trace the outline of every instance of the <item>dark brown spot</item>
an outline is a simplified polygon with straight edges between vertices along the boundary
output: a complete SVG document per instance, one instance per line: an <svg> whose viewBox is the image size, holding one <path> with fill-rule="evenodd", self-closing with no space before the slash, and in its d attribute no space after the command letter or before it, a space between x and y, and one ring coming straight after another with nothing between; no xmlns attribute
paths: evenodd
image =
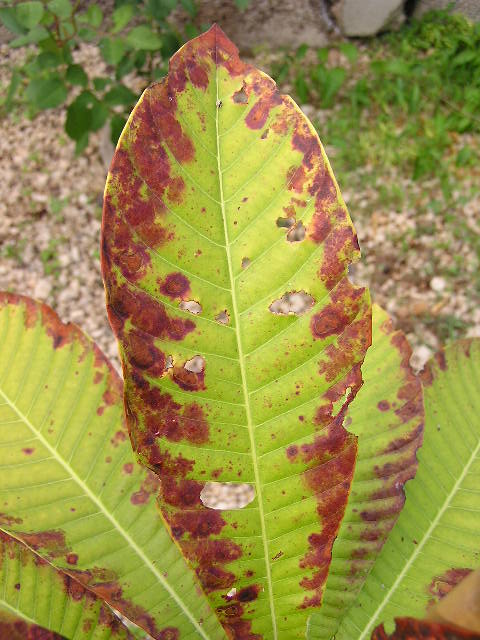
<svg viewBox="0 0 480 640"><path fill-rule="evenodd" d="M173 299L178 298L185 299L190 290L190 282L182 273L174 273L168 274L161 284L160 287L160 292Z"/></svg>

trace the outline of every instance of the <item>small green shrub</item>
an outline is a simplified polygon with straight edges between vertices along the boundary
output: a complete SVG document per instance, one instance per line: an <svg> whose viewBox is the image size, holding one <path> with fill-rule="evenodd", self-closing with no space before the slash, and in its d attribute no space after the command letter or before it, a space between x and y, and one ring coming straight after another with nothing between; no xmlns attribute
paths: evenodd
<svg viewBox="0 0 480 640"><path fill-rule="evenodd" d="M196 30L191 20L197 15L194 0L117 0L112 16L105 16L100 6L94 2L82 11L78 10L78 4L69 0L33 0L0 9L0 21L16 36L9 44L14 48L32 44L33 50L28 56L26 64L13 70L10 84L2 106L4 112L9 111L17 95L26 103L31 118L40 111L67 105L66 132L76 143L76 152L81 152L88 145L89 135L109 122L112 142L116 143L128 115L136 101L136 95L124 82L126 75L133 73L140 77L145 87L166 74L165 62L187 37L196 36ZM106 76L96 76L74 61L74 51L82 42L91 43L99 48L102 58L109 67ZM183 8L190 18L183 33L177 32L166 19L177 6Z"/></svg>

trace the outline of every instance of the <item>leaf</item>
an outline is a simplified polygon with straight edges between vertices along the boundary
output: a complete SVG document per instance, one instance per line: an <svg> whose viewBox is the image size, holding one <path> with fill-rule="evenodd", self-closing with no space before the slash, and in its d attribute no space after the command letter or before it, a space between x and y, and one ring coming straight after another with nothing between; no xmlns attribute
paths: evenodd
<svg viewBox="0 0 480 640"><path fill-rule="evenodd" d="M194 0L181 0L181 4L183 8L192 19L196 16L197 12L197 8Z"/></svg>
<svg viewBox="0 0 480 640"><path fill-rule="evenodd" d="M16 17L19 23L24 27L28 29L31 29L39 23L43 16L44 10L41 2L37 1L32 1L28 2L24 2L16 5L15 10Z"/></svg>
<svg viewBox="0 0 480 640"><path fill-rule="evenodd" d="M70 17L72 13L72 5L70 0L50 0L47 4L48 9L55 15L62 19L66 19Z"/></svg>
<svg viewBox="0 0 480 640"><path fill-rule="evenodd" d="M404 616L423 617L428 606L432 605L471 571L480 565L478 534L480 527L480 505L477 480L480 467L480 421L478 417L478 387L480 380L480 339L452 343L432 359L422 376L426 419L423 445L418 454L419 464L415 481L408 483L406 489L406 504L355 604L348 613L336 635L336 640L369 638L373 628L383 622L389 625L394 617Z"/></svg>
<svg viewBox="0 0 480 640"><path fill-rule="evenodd" d="M18 48L30 44L35 44L44 40L48 38L49 36L48 32L44 26L38 25L25 34L18 37L9 42L9 46L13 48Z"/></svg>
<svg viewBox="0 0 480 640"><path fill-rule="evenodd" d="M57 640L61 637L53 633L49 637L44 630L41 636L39 631L29 636L25 632L27 625L35 624L70 638L80 638L89 631L96 638L106 638L113 637L127 640L131 637L129 631L112 612L110 607L70 576L55 569L49 564L43 561L24 545L10 536L0 531L0 574L2 585L2 595L0 599L0 637L11 640L15 638L14 633L8 633L6 625L24 634L18 636L19 640L34 639ZM3 617L4 610L23 619L23 624L6 621Z"/></svg>
<svg viewBox="0 0 480 640"><path fill-rule="evenodd" d="M67 97L67 88L58 74L54 74L47 78L36 78L31 80L25 92L26 98L32 105L41 110L58 107L64 103Z"/></svg>
<svg viewBox="0 0 480 640"><path fill-rule="evenodd" d="M414 639L427 638L435 640L479 640L480 636L476 633L460 629L454 626L441 624L423 620L418 620L411 618L395 618L395 631L391 634L387 634L382 625L375 630L372 635L372 640L410 640Z"/></svg>
<svg viewBox="0 0 480 640"><path fill-rule="evenodd" d="M112 116L110 123L110 136L112 144L116 145L123 129L126 123L126 119L118 114Z"/></svg>
<svg viewBox="0 0 480 640"><path fill-rule="evenodd" d="M64 640L63 636L58 635L54 632L49 631L39 626L19 618L7 611L2 609L0 604L0 637L10 640L35 640L39 638L42 640Z"/></svg>
<svg viewBox="0 0 480 640"><path fill-rule="evenodd" d="M424 418L422 390L420 381L413 373L409 365L411 350L403 333L395 330L387 313L377 305L373 305L372 328L372 347L368 350L362 370L364 385L347 411L345 425L349 431L358 436L358 456L348 505L336 540L333 546L331 566L320 611L312 615L309 624L309 639L329 639L334 636L343 616L355 600L404 504L404 483L415 476L417 468L416 452L422 441Z"/></svg>
<svg viewBox="0 0 480 640"><path fill-rule="evenodd" d="M3 292L0 299L0 463L9 473L2 473L2 509L0 528L21 541L57 568L67 573L159 640L176 637L213 639L223 637L219 626L158 515L154 501L158 483L154 475L136 466L122 417L122 382L98 348L74 325L62 323L50 308L23 297Z"/></svg>
<svg viewBox="0 0 480 640"><path fill-rule="evenodd" d="M99 91L103 91L111 82L111 78L107 77L96 77L94 78L93 79L93 83L95 90Z"/></svg>
<svg viewBox="0 0 480 640"><path fill-rule="evenodd" d="M81 99L81 95L68 106L65 124L65 130L69 137L75 140L80 140L84 134L91 129L92 113L91 107Z"/></svg>
<svg viewBox="0 0 480 640"><path fill-rule="evenodd" d="M106 93L103 99L107 105L114 106L118 105L129 106L136 101L136 94L132 92L129 88L121 84L117 84Z"/></svg>
<svg viewBox="0 0 480 640"><path fill-rule="evenodd" d="M18 68L14 66L12 73L6 96L3 103L3 107L6 112L9 112L12 108L15 95L21 83L21 74Z"/></svg>
<svg viewBox="0 0 480 640"><path fill-rule="evenodd" d="M170 13L176 8L177 4L177 0L147 0L147 7L148 11L157 22L163 23Z"/></svg>
<svg viewBox="0 0 480 640"><path fill-rule="evenodd" d="M98 29L100 27L103 20L103 14L102 10L98 4L90 4L85 15L87 21L94 29Z"/></svg>
<svg viewBox="0 0 480 640"><path fill-rule="evenodd" d="M356 46L350 42L343 42L339 44L339 49L343 55L347 58L350 63L353 64L357 61L359 53Z"/></svg>
<svg viewBox="0 0 480 640"><path fill-rule="evenodd" d="M25 27L20 23L18 19L14 7L0 7L0 19L4 26L11 32L17 35L24 35L26 31Z"/></svg>
<svg viewBox="0 0 480 640"><path fill-rule="evenodd" d="M103 57L105 61L108 64L115 66L119 63L126 51L126 46L123 40L120 39L104 38L100 42L99 47Z"/></svg>
<svg viewBox="0 0 480 640"><path fill-rule="evenodd" d="M443 596L439 600L434 606L429 608L427 615L428 619L439 622L458 626L480 634L480 568L470 572Z"/></svg>
<svg viewBox="0 0 480 640"><path fill-rule="evenodd" d="M88 77L82 66L78 64L72 64L67 68L66 75L66 79L70 84L77 85L83 87L87 86L88 82Z"/></svg>
<svg viewBox="0 0 480 640"><path fill-rule="evenodd" d="M109 115L108 108L102 103L89 91L84 91L67 107L67 116L65 124L65 130L70 137L78 142L77 148L81 149L86 147L88 143L88 131L98 131L105 123Z"/></svg>
<svg viewBox="0 0 480 640"><path fill-rule="evenodd" d="M156 50L160 48L162 44L161 38L146 25L140 25L130 30L126 37L127 42L133 49L146 50Z"/></svg>
<svg viewBox="0 0 480 640"><path fill-rule="evenodd" d="M116 33L122 30L129 23L132 18L134 13L134 6L130 4L126 4L119 7L113 12L112 17L113 24L114 26L112 32Z"/></svg>
<svg viewBox="0 0 480 640"><path fill-rule="evenodd" d="M141 460L160 475L163 485L163 512L178 543L190 559L228 633L250 636L304 638L307 617L318 606L330 560L330 550L345 508L356 455L356 437L344 431L341 418L361 383L360 365L371 337L369 292L353 286L346 277L348 263L358 258L358 246L353 227L315 130L288 96L280 96L271 78L242 62L232 44L217 26L182 47L172 59L167 80L146 90L131 116L119 142L107 181L103 225L103 267L110 321L119 340L125 379L125 400L132 440ZM246 483L255 489L256 499L241 510L219 511L203 506L200 495L207 482Z"/></svg>

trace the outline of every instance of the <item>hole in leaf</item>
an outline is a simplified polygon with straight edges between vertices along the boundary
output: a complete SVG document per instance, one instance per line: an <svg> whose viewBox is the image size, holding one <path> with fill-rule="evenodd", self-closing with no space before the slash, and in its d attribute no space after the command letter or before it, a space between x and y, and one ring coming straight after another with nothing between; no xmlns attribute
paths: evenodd
<svg viewBox="0 0 480 640"><path fill-rule="evenodd" d="M186 301L181 301L179 305L180 309L187 311L193 314L197 314L201 313L202 309L202 306L197 302L193 300L190 300Z"/></svg>
<svg viewBox="0 0 480 640"><path fill-rule="evenodd" d="M193 373L199 373L205 370L205 359L201 356L197 355L184 363L184 369Z"/></svg>
<svg viewBox="0 0 480 640"><path fill-rule="evenodd" d="M250 265L251 261L248 257L244 257L242 260L241 265L242 269L244 269L248 267Z"/></svg>
<svg viewBox="0 0 480 640"><path fill-rule="evenodd" d="M242 87L237 91L232 96L234 103L241 104L245 104L248 102L248 98L247 94L245 90L245 83L243 83Z"/></svg>
<svg viewBox="0 0 480 640"><path fill-rule="evenodd" d="M215 316L215 320L220 323L225 324L229 324L230 319L227 311L223 310Z"/></svg>
<svg viewBox="0 0 480 640"><path fill-rule="evenodd" d="M236 595L237 591L238 590L234 587L228 591L226 595L227 599L231 599Z"/></svg>
<svg viewBox="0 0 480 640"><path fill-rule="evenodd" d="M299 242L304 240L306 234L306 230L302 222L303 221L299 221L293 225L290 229L287 234L287 241L292 242Z"/></svg>
<svg viewBox="0 0 480 640"><path fill-rule="evenodd" d="M201 492L200 498L205 507L219 510L240 509L244 507L254 500L255 496L255 489L253 485L244 483L241 484L235 483L207 482Z"/></svg>
<svg viewBox="0 0 480 640"><path fill-rule="evenodd" d="M295 218L293 217L281 217L277 218L276 223L277 227L282 228L288 228L292 227L295 223Z"/></svg>
<svg viewBox="0 0 480 640"><path fill-rule="evenodd" d="M173 358L170 354L169 356L167 356L165 363L165 370L167 370L173 368L174 364L173 362Z"/></svg>
<svg viewBox="0 0 480 640"><path fill-rule="evenodd" d="M314 304L314 298L302 290L298 292L287 292L280 298L276 300L269 306L269 310L273 313L279 315L288 315L292 314L297 316L302 315L308 311Z"/></svg>

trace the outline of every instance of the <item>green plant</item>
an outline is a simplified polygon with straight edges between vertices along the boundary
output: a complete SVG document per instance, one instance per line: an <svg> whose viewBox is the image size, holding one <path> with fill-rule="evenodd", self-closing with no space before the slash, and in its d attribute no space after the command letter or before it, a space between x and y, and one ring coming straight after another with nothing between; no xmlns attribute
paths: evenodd
<svg viewBox="0 0 480 640"><path fill-rule="evenodd" d="M34 52L28 56L26 64L14 69L3 104L3 110L8 113L17 94L25 102L32 117L39 111L67 105L66 132L76 143L76 152L81 152L88 144L89 134L109 123L114 145L136 100L136 95L123 80L133 71L145 86L165 74L164 62L180 45L184 36L176 31L166 19L179 4L192 20L196 13L195 3L187 0L129 0L117 3L111 17L104 16L101 6L93 2L81 11L80 3L69 0L31 0L0 9L0 20L16 37L9 43L12 48L33 44ZM81 43L90 43L98 47L107 68L107 75L97 76L76 60L76 51ZM184 29L190 37L196 33L193 23L189 21Z"/></svg>
<svg viewBox="0 0 480 640"><path fill-rule="evenodd" d="M102 266L110 321L120 344L124 385L96 346L73 325L64 325L47 306L13 294L0 294L0 463L9 470L2 473L3 608L70 638L153 637L157 640L188 638L253 640L367 636L373 623L390 622L397 586L424 551L434 550L413 577L417 593L457 560L467 573L479 563L472 533L478 526L480 513L469 473L477 471L480 436L473 382L480 370L480 341L468 341L439 354L422 378L427 400L425 414L421 383L409 368L409 344L379 307L371 308L368 291L349 282L346 268L359 254L355 233L326 157L312 126L289 97L280 95L269 77L243 62L221 30L215 27L186 45L172 58L167 79L145 91L120 139L107 182L102 233ZM378 569L383 581L384 554L393 554L390 542L373 566L404 504L403 485L408 481L412 510L424 506L432 525L400 515L400 530L411 560L395 557L387 593L375 582ZM451 443L459 453L440 490L431 489L430 464L439 449L443 463L435 467L435 478L445 471ZM427 597L420 603L405 597L394 614L424 617ZM437 540L443 526L457 527L456 554L446 555L451 540ZM423 476L413 481L426 418ZM463 620L454 616L433 627L445 635ZM50 598L60 606L36 606L36 584ZM432 636L432 623L401 619L397 627L426 627ZM208 493L220 491L230 507L214 506ZM361 626L367 604L375 615ZM460 419L454 413L459 402L464 410ZM458 516L457 505L469 513Z"/></svg>

